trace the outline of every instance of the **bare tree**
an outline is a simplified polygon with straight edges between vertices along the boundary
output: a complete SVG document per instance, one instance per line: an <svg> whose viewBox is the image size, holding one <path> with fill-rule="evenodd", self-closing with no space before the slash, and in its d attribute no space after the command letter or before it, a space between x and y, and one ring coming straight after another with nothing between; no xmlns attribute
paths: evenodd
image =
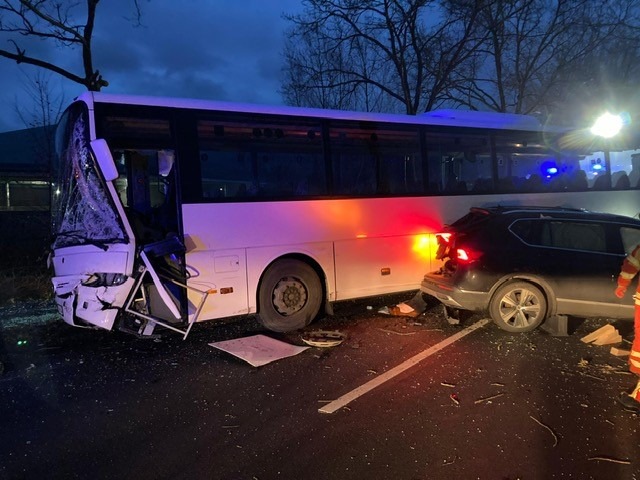
<svg viewBox="0 0 640 480"><path fill-rule="evenodd" d="M575 115L587 101L598 108L630 96L636 89L640 63L640 0L444 0L307 0L302 15L285 17L293 24L285 54L283 92L286 102L298 105L404 112L412 114L445 106L518 113L533 113L573 122L569 115Z"/></svg>
<svg viewBox="0 0 640 480"><path fill-rule="evenodd" d="M478 49L466 65L467 82L459 82L450 92L450 98L470 108L520 113L540 112L545 114L562 108L558 102L566 102L566 96L585 75L591 76L590 70L599 70L594 64L595 53L609 50L623 32L631 34L630 25L637 21L637 1L621 0L603 0L596 2L589 0L499 0L484 6L480 18L481 25L490 35L482 49ZM636 32L635 41L637 46L638 37Z"/></svg>
<svg viewBox="0 0 640 480"><path fill-rule="evenodd" d="M580 119L586 124L591 124L596 116L607 110L617 113L626 111L635 116L640 106L640 97L638 97L638 79L640 75L640 22L637 18L640 13L640 2L621 2L621 7L625 7L625 16L628 22L621 22L615 25L615 31L599 45L593 48L582 58L573 64L571 69L562 73L565 77L561 87L554 91L549 101L550 107L556 116ZM554 108L553 105L563 105L562 109Z"/></svg>
<svg viewBox="0 0 640 480"><path fill-rule="evenodd" d="M24 90L30 101L30 109L24 109L24 102L16 102L16 112L26 127L26 131L31 138L30 147L38 164L44 166L48 169L52 163L54 148L54 127L58 122L66 104L65 96L61 89L56 93L51 85L51 73L39 70L33 78L25 76Z"/></svg>
<svg viewBox="0 0 640 480"><path fill-rule="evenodd" d="M481 2L460 0L307 0L305 11L299 15L284 16L293 24L285 54L283 93L286 101L296 105L327 106L372 110L401 111L411 114L431 109L438 105L449 85L448 80L452 72L474 52L484 38L476 28Z"/></svg>
<svg viewBox="0 0 640 480"><path fill-rule="evenodd" d="M57 124L66 104L65 96L62 90L55 92L51 84L51 73L40 70L32 78L23 73L25 79L23 86L24 91L30 101L28 110L21 106L26 102L20 102L16 99L15 105L16 113L27 128L31 128L44 127Z"/></svg>
<svg viewBox="0 0 640 480"><path fill-rule="evenodd" d="M100 0L71 1L55 0L0 0L0 31L15 35L9 41L13 49L0 49L1 56L19 63L29 64L58 74L93 91L98 91L109 84L94 66L91 43L96 19L96 11ZM83 69L81 73L75 73L54 62L29 54L23 44L25 38L35 38L54 43L60 47L80 50ZM132 0L135 8L135 21L140 21L141 12L137 0Z"/></svg>

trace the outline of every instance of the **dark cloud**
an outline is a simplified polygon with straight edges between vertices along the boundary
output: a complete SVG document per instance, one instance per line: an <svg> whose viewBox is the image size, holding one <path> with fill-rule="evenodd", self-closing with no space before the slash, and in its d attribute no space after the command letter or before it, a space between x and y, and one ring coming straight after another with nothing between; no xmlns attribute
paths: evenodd
<svg viewBox="0 0 640 480"><path fill-rule="evenodd" d="M301 9L300 0L280 0L276 2L263 0L182 0L153 0L141 3L143 13L141 25L136 26L132 20L135 13L129 0L110 0L99 4L95 31L93 39L94 63L109 84L104 92L202 98L230 101L277 104L282 102L279 92L282 61L283 34L287 25L281 17L283 12L291 13ZM24 128L15 111L16 100L26 105L27 101L24 92L25 77L33 76L38 70L30 66L18 66L8 60L0 59L0 131ZM28 48L30 52L80 73L80 54L42 41L31 41ZM51 75L52 88L62 89L69 100L82 90L81 86ZM6 37L0 37L0 42L6 42Z"/></svg>

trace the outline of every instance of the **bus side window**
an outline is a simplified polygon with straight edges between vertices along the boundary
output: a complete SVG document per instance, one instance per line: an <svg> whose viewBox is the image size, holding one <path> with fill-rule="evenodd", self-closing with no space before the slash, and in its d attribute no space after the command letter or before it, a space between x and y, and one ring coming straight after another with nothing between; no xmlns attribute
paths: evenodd
<svg viewBox="0 0 640 480"><path fill-rule="evenodd" d="M395 135L382 139L378 184L378 193L392 195L418 194L424 192L424 178L417 134L410 131L408 132L399 132Z"/></svg>
<svg viewBox="0 0 640 480"><path fill-rule="evenodd" d="M333 168L334 193L340 195L392 195L397 196L424 192L424 180L417 128L359 122L344 122L334 121L330 129L331 149Z"/></svg>
<svg viewBox="0 0 640 480"><path fill-rule="evenodd" d="M490 193L493 189L493 176L490 144L486 135L460 133L454 134L427 132L426 137L426 147L428 158L430 189L430 193L463 194L470 191L475 192Z"/></svg>
<svg viewBox="0 0 640 480"><path fill-rule="evenodd" d="M303 196L327 194L327 189L320 124L315 120L298 119L294 122L276 117L263 122L256 118L239 114L234 116L226 115L224 119L204 118L198 121L203 196L208 199L216 200L228 198L236 201L266 199L293 199Z"/></svg>

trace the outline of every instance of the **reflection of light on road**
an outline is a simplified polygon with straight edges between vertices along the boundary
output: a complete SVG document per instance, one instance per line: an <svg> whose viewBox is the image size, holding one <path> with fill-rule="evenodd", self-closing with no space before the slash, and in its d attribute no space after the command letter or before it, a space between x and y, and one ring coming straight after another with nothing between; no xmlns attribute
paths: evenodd
<svg viewBox="0 0 640 480"><path fill-rule="evenodd" d="M467 335L489 323L490 319L482 319L472 325L414 356L383 374L360 386L326 405L319 410L320 413L333 413L344 406L380 385L393 378L408 369Z"/></svg>

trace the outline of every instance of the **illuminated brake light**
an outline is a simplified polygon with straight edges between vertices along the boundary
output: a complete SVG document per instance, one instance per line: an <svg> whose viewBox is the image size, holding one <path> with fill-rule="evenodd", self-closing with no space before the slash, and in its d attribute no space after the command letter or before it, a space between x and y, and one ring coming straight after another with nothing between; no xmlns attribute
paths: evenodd
<svg viewBox="0 0 640 480"><path fill-rule="evenodd" d="M478 252L471 250L462 248L458 248L456 251L456 259L461 263L469 263L478 260L482 254Z"/></svg>

